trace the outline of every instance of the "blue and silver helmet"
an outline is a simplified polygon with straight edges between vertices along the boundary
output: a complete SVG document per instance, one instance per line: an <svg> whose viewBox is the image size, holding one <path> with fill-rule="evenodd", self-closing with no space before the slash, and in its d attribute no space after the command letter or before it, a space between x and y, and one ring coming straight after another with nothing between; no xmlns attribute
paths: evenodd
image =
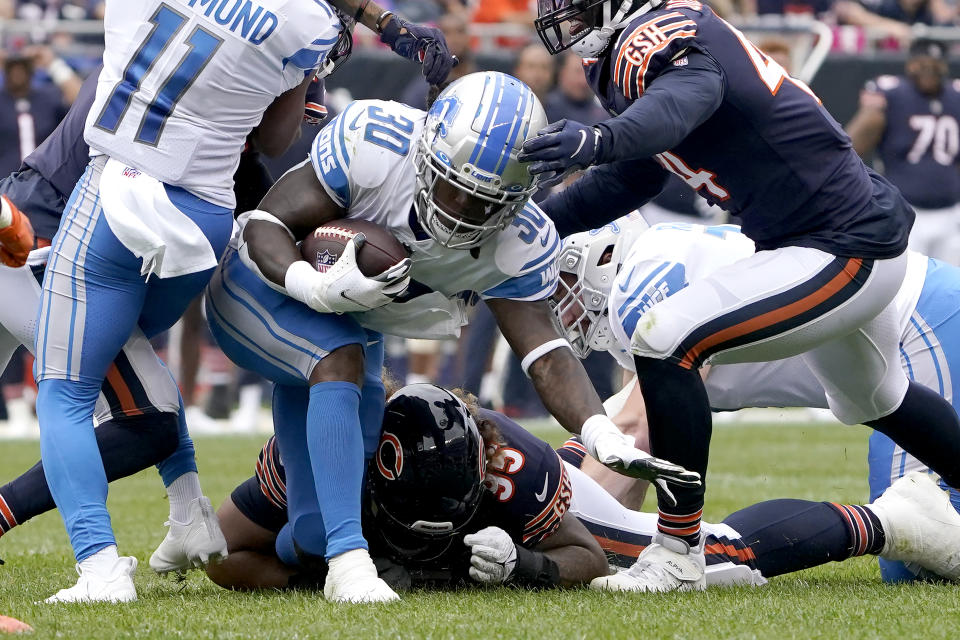
<svg viewBox="0 0 960 640"><path fill-rule="evenodd" d="M454 82L441 92L429 110L414 156L417 173L417 188L414 203L419 223L435 241L448 248L467 249L478 246L507 225L515 214L521 210L536 189L536 181L517 157L525 140L548 124L544 109L530 88L512 76L497 72L483 72L468 75Z"/></svg>

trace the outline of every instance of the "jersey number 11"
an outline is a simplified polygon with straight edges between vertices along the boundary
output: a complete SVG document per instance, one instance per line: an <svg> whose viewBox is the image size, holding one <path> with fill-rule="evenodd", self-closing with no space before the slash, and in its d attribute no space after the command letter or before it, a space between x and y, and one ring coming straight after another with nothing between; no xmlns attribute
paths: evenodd
<svg viewBox="0 0 960 640"><path fill-rule="evenodd" d="M162 3L150 19L152 28L127 65L120 81L115 87L94 125L111 133L115 133L128 109L134 93L140 90L142 82L187 22L187 17ZM189 48L172 72L162 83L153 100L146 108L134 140L143 144L156 146L169 114L208 63L223 41L220 37L198 25L189 34L185 41Z"/></svg>

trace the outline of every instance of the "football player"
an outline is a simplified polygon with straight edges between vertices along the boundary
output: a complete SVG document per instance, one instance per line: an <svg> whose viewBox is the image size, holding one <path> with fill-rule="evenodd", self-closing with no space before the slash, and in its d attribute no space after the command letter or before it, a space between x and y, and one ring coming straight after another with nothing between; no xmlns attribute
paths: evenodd
<svg viewBox="0 0 960 640"><path fill-rule="evenodd" d="M583 358L593 350L609 351L632 376L633 362L629 355L630 336L646 310L731 263L754 253L754 244L733 225L705 226L679 223L659 224L649 229L639 215L631 214L601 229L568 236L560 255L560 284L554 298L554 311L576 353ZM957 405L951 371L960 371L960 350L954 348L954 336L960 332L956 311L960 297L960 269L909 251L906 277L892 304L899 337L901 365L910 379L924 385ZM701 369L711 407L715 410L733 410L749 407L828 407L825 391L802 356L762 363L718 364ZM871 500L879 497L894 481L913 471L928 471L926 466L877 430L871 435L869 456ZM637 424L627 432L644 441L643 400L634 387L624 408L615 419L620 424ZM886 581L913 578L918 571L881 559L881 571ZM960 493L950 488L951 502L960 508ZM608 406L611 416L619 411Z"/></svg>
<svg viewBox="0 0 960 640"><path fill-rule="evenodd" d="M941 42L918 38L910 45L910 53L903 76L884 75L870 81L861 93L859 110L846 127L855 149L862 157L874 153L882 163L884 175L897 187L916 210L917 216L910 238L910 247L932 257L956 263L960 260L960 213L957 206L960 201L960 174L956 169L956 159L960 146L960 82L948 80L947 47Z"/></svg>
<svg viewBox="0 0 960 640"><path fill-rule="evenodd" d="M291 535L281 538L303 551L330 560L324 595L337 601L386 601L397 597L377 576L359 525L364 456L371 456L379 439L384 392L380 378L383 350L381 331L402 337L439 338L455 336L466 321L466 306L482 295L550 410L566 428L583 433L591 453L644 475L684 483L698 483L696 475L640 451L611 425L583 369L555 329L546 299L556 287L555 257L561 243L552 224L529 199L537 185L516 157L523 139L546 123L542 106L527 86L502 73L480 73L464 76L444 90L427 113L394 102L355 101L318 134L309 159L283 175L256 209L241 216L243 226L208 287L207 316L218 344L234 362L274 380L274 424L287 469ZM349 239L341 257L323 273L302 258L296 243L323 224L342 218L367 220L383 226L407 247L411 255L379 276L365 277L357 267L356 254L363 237Z"/></svg>
<svg viewBox="0 0 960 640"><path fill-rule="evenodd" d="M131 578L136 560L119 557L105 506L106 478L90 420L108 365L137 326L148 336L168 328L207 282L231 234L233 201L232 177L245 142L255 126L257 146L270 154L284 151L298 133L305 94L314 75L326 62L346 27L328 3L292 0L276 11L249 1L206 6L108 3L105 17L106 47L94 103L87 118L85 138L94 156L74 190L53 246L51 264L46 273L36 339L38 394L41 442L52 492L63 516L82 573L77 585L52 597L51 602L101 600L124 601L137 597ZM453 63L436 29L418 29L385 12L376 25L389 45L406 56L431 61L434 80L441 80Z"/></svg>
<svg viewBox="0 0 960 640"><path fill-rule="evenodd" d="M570 440L556 451L502 414L478 408L473 401L432 385L415 383L392 394L386 406L381 440L368 469L363 511L365 528L383 577L402 586L447 586L466 583L507 584L536 588L579 585L609 573L607 561L618 568L629 567L656 533L657 515L626 509L578 468L587 453L579 440ZM866 506L784 499L754 504L727 517L722 524L705 524L708 585L764 584L769 577L867 553L916 560L954 580L959 579L960 520L941 491L924 473L899 480L883 497ZM286 471L275 437L270 439L259 454L254 475L236 488L217 512L231 552L225 562L207 567L208 575L219 585L234 589L320 587L327 569L323 560L301 552L287 555L278 539L287 532Z"/></svg>
<svg viewBox="0 0 960 640"><path fill-rule="evenodd" d="M586 0L543 0L536 29L552 52L571 47L587 59L586 76L606 109L617 115L591 128L569 120L555 123L525 143L521 160L531 161L531 172L556 177L598 164L569 188L548 198L543 205L562 235L598 227L642 205L659 191L668 172L677 174L708 200L743 219L743 233L755 242L758 252L729 264L647 310L636 324L631 347L648 417L652 452L700 473L706 472L711 428L709 401L698 370L705 363L766 361L802 354L826 391L831 409L842 422L869 424L905 447L952 485L960 483L960 419L946 400L922 385L910 382L900 367L892 301L905 275L907 238L915 214L890 182L863 166L846 135L811 92L698 0ZM698 589L704 587L703 570L678 575L671 568L679 562L705 566L700 528L704 486L679 489L674 501L659 489L660 535L634 566L635 589ZM848 375L852 362L859 375Z"/></svg>

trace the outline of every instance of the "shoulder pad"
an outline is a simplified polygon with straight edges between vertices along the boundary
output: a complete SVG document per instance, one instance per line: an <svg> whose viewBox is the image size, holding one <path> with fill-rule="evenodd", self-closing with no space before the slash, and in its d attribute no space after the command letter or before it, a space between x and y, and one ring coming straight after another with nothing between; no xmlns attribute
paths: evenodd
<svg viewBox="0 0 960 640"><path fill-rule="evenodd" d="M891 75L881 75L874 80L877 90L882 91L889 91L895 89L900 85L901 81L900 77Z"/></svg>
<svg viewBox="0 0 960 640"><path fill-rule="evenodd" d="M350 104L343 112L329 122L318 134L311 149L310 158L316 173L328 194L343 208L349 208L361 189L375 189L381 185L398 161L405 161L412 147L417 127L422 120L422 112L398 103L376 100L361 100Z"/></svg>
<svg viewBox="0 0 960 640"><path fill-rule="evenodd" d="M493 258L497 269L508 278L500 284L481 293L484 299L499 298L519 300L541 300L552 294L556 286L558 274L556 259L560 252L561 241L553 223L534 203L528 203L522 211L516 215L510 225L497 235Z"/></svg>
<svg viewBox="0 0 960 640"><path fill-rule="evenodd" d="M677 0L662 8L638 17L623 31L614 49L615 61L613 68L613 81L627 99L636 99L642 95L647 85L690 46L696 38L698 10L685 7L670 8L672 3L692 4L681 0Z"/></svg>

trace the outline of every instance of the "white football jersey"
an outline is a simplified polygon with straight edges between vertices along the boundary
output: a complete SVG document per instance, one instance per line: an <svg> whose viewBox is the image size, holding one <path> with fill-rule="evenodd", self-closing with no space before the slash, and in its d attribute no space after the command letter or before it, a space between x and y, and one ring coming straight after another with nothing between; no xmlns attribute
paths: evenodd
<svg viewBox="0 0 960 640"><path fill-rule="evenodd" d="M642 314L654 305L694 282L711 274L718 269L755 253L754 244L733 225L709 226L682 223L666 223L653 226L634 240L614 281L608 301L608 320L616 343L611 352L621 366L631 371L635 370L630 348L632 334ZM792 358L769 362L713 365L706 379L706 386L711 406L715 409L737 409L751 407L827 407L826 398L822 387L799 355ZM911 317L917 305L924 283L928 259L920 253L909 252L906 277L893 303L897 310L901 336L905 339L911 332Z"/></svg>
<svg viewBox="0 0 960 640"><path fill-rule="evenodd" d="M87 118L85 136L93 154L102 153L170 185L179 186L219 206L234 208L233 176L247 137L276 97L297 86L322 63L338 37L342 24L325 0L173 0L137 2L110 0L106 3L104 67L99 76L96 98Z"/></svg>
<svg viewBox="0 0 960 640"><path fill-rule="evenodd" d="M547 299L556 288L558 274L555 262L561 244L553 223L531 202L507 227L474 250L449 249L438 245L422 231L413 208L416 174L412 158L426 113L395 102L364 100L353 103L319 132L309 156L318 178L331 198L347 210L347 218L369 220L387 229L405 245L412 255L411 286L402 299L378 309L355 315L364 327L401 337L428 338L454 337L466 322L467 307L479 297L530 301Z"/></svg>

